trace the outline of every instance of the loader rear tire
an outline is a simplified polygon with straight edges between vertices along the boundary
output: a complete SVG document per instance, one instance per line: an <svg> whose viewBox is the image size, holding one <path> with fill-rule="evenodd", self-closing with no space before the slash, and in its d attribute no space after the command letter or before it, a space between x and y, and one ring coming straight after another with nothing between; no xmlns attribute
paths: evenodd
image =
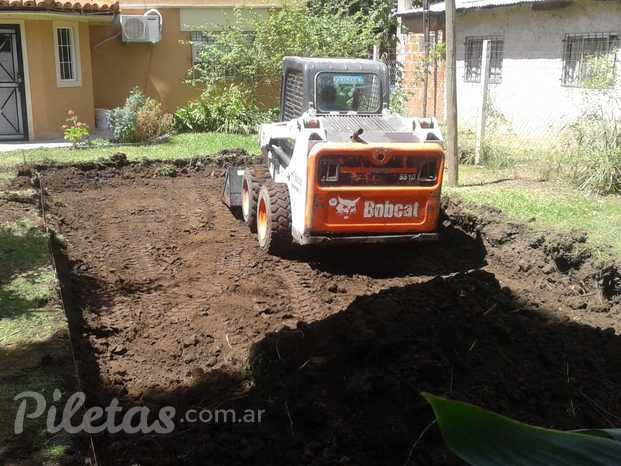
<svg viewBox="0 0 621 466"><path fill-rule="evenodd" d="M260 248L265 251L271 254L284 252L292 245L291 224L291 212L289 192L286 184L280 183L268 182L260 190L257 209L257 234Z"/></svg>
<svg viewBox="0 0 621 466"><path fill-rule="evenodd" d="M269 173L266 167L248 167L245 171L242 183L242 216L245 224L250 228L251 232L256 233L257 229L257 219L256 215L258 198L261 187L269 178Z"/></svg>

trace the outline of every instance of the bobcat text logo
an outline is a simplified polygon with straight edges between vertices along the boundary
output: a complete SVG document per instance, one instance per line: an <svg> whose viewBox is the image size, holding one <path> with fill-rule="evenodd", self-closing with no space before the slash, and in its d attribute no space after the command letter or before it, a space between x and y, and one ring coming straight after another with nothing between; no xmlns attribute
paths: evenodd
<svg viewBox="0 0 621 466"><path fill-rule="evenodd" d="M334 207L336 207L336 212L340 215L346 220L357 212L357 204L360 198L353 199L344 199L339 197L337 198L332 198L329 200L329 204Z"/></svg>
<svg viewBox="0 0 621 466"><path fill-rule="evenodd" d="M413 218L418 217L419 202L411 204L402 204L398 203L394 204L389 201L385 201L384 203L376 203L373 201L365 201L363 215L364 218Z"/></svg>

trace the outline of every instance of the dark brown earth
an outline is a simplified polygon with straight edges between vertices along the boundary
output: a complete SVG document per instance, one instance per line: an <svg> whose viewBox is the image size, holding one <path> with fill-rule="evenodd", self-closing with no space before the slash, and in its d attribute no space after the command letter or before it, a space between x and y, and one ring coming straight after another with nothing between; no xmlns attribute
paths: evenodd
<svg viewBox="0 0 621 466"><path fill-rule="evenodd" d="M507 222L491 209L474 215L453 202L447 205L441 243L379 247L296 249L287 258L262 255L253 236L219 200L222 187L221 168L194 163L179 167L176 178L159 177L158 165L49 169L42 178L55 228L67 247L58 246L57 257L78 360L91 405L104 405L117 395L126 407L174 405L180 413L190 407L267 410L261 424L180 424L171 435L97 435L94 440L103 465L405 465L462 464L445 449L435 426L411 450L415 441L434 417L418 393L424 391L468 401L530 423L565 429L621 426L621 346L618 297L619 281L615 266L595 267L578 234L565 237L532 232L525 226Z"/></svg>

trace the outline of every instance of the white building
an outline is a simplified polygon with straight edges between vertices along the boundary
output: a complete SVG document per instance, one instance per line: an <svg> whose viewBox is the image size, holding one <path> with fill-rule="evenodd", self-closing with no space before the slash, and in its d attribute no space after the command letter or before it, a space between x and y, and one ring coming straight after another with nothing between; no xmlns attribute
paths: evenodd
<svg viewBox="0 0 621 466"><path fill-rule="evenodd" d="M549 136L567 123L576 120L584 107L585 95L601 95L612 101L615 95L621 100L621 78L619 74L619 38L621 34L621 1L615 0L457 0L456 34L458 114L461 126L471 127L475 126L481 99L481 65L482 45L484 38L491 41L490 95L494 108L508 120L515 133L538 138ZM412 45L413 41L420 44L423 30L423 9L412 7L412 0L399 0L397 14L402 24L410 32L403 35L399 55L402 62L406 63L425 46ZM429 21L431 30L444 30L444 2L430 5ZM608 85L605 91L591 91L587 89L595 64ZM444 102L444 86L440 83L442 91L441 97ZM414 99L421 98L418 91ZM415 102L410 108L418 108ZM406 65L406 84L408 70Z"/></svg>

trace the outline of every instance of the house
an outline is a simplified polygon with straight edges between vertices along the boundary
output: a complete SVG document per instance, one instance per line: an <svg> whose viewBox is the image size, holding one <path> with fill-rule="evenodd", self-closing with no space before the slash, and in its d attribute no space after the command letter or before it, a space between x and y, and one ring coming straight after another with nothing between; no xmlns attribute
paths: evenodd
<svg viewBox="0 0 621 466"><path fill-rule="evenodd" d="M577 119L582 111L586 98L598 92L608 100L612 94L621 97L621 85L619 77L619 37L621 33L621 2L613 0L456 0L457 13L455 22L456 40L458 114L461 127L475 127L482 99L481 85L483 40L489 41L489 104L497 114L509 123L513 132L519 135L537 138L553 137L564 125ZM404 65L405 85L414 90L408 105L409 111L420 112L425 105L428 115L435 104L437 117L443 118L445 106L443 64L439 80L428 79L427 102L424 106L424 83L411 71L421 66L425 51L425 23L429 24L428 35L431 50L434 37L443 38L445 2L431 4L427 14L420 8L413 8L410 0L399 0L397 15L407 32L402 33L399 60ZM603 92L588 90L594 78L594 69L604 84ZM439 103L433 101L432 85L437 86Z"/></svg>
<svg viewBox="0 0 621 466"><path fill-rule="evenodd" d="M68 109L73 109L91 126L94 122L94 103L92 69L90 49L90 31L92 26L112 22L117 10L117 5L100 0L81 0L63 3L50 0L0 0L0 140L20 140L58 136Z"/></svg>
<svg viewBox="0 0 621 466"><path fill-rule="evenodd" d="M206 38L195 30L200 26L216 32L232 20L234 8L241 7L244 13L268 14L269 10L283 4L280 0L170 0L116 2L103 0L74 0L65 2L52 0L0 0L0 140L42 140L62 137L61 127L70 108L83 121L94 129L96 109L109 109L122 105L132 87L139 86L148 94L161 101L165 111L171 112L199 94L198 90L184 83L190 68ZM128 41L120 19L127 15L142 17L146 14L157 20L159 33L154 41Z"/></svg>

